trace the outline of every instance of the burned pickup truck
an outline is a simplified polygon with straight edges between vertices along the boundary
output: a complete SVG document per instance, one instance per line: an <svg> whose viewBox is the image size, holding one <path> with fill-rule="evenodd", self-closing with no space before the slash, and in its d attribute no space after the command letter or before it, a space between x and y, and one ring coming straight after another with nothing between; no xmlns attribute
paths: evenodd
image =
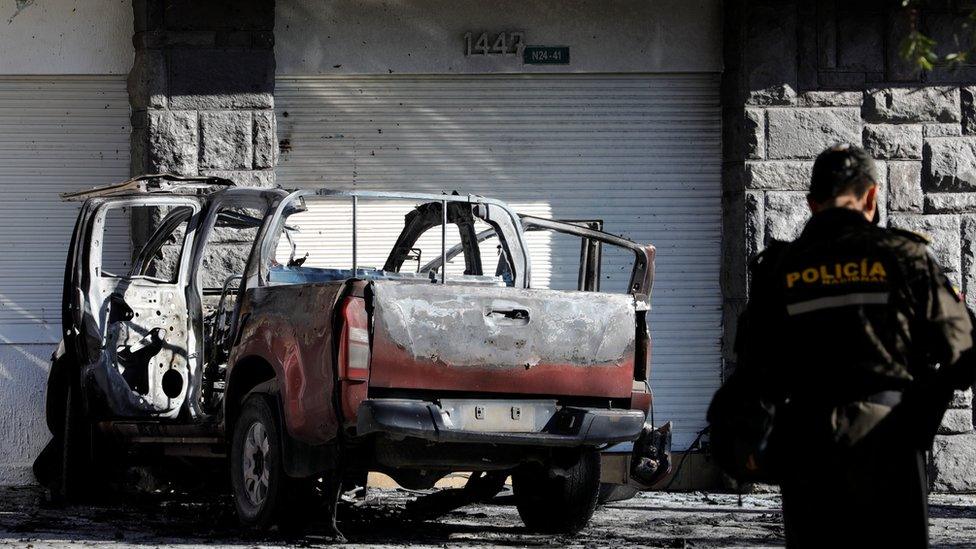
<svg viewBox="0 0 976 549"><path fill-rule="evenodd" d="M612 481L654 484L669 468L669 431L645 424L652 397L648 385L650 341L647 319L655 250L578 224L519 216L502 202L478 196L237 188L224 179L148 176L64 197L83 202L70 246L64 281L63 340L54 356L48 391L48 424L55 438L35 467L44 481L68 499L83 493L102 465L145 455L215 458L226 464L239 517L245 525L266 528L299 515L313 488L337 495L344 484L371 471L384 472L407 488L427 488L450 472L465 471L492 496L511 475L517 508L528 528L569 533L585 526L593 512L601 482L601 449L616 443L637 441ZM525 236L532 231L555 231L581 238L579 291L533 290ZM597 293L601 246L617 246L634 256L628 294ZM133 250L112 241L112 223L130 227L141 247ZM43 473L43 463L55 464L56 474Z"/></svg>

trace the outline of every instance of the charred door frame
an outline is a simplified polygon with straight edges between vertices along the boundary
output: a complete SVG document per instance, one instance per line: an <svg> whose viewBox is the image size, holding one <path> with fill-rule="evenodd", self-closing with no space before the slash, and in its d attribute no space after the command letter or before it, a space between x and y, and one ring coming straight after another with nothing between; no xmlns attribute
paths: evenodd
<svg viewBox="0 0 976 549"><path fill-rule="evenodd" d="M187 300L200 375L191 384L192 396L192 416L199 418L208 417L208 413L201 408L202 382L202 372L207 365L203 363L210 354L206 347L216 343L206 341L204 330L203 305L202 298L204 289L200 283L198 274L203 262L206 248L216 225L216 219L222 209L233 208L264 208L264 221L259 229L252 244L239 287L236 291L237 296L232 314L228 333L232 335L227 344L233 345L235 336L240 330L240 308L247 289L257 285L256 279L252 274L258 270L259 250L267 238L270 221L270 212L275 211L288 194L283 189L232 188L215 195L207 207L205 219L201 220L191 254L190 272L191 276L187 288Z"/></svg>
<svg viewBox="0 0 976 549"><path fill-rule="evenodd" d="M121 286L137 279L169 286L184 286L189 275L189 251L193 245L197 226L195 216L205 209L204 199L192 195L159 193L129 194L98 193L89 190L90 197L77 195L64 198L68 200L88 198L84 203L74 230L66 270L63 304L63 338L69 356L82 372L88 372L102 364L106 369L115 367L114 353L103 348L109 324L113 318L125 320L124 311L119 317L113 314L111 302ZM193 210L181 248L179 264L175 281L162 281L150 276L135 274L135 265L126 273L112 276L118 283L111 292L106 292L101 282L102 276L94 271L95 258L101 261L103 235L97 243L93 241L95 230L101 230L104 236L104 216L108 209L130 207L189 207ZM126 383L111 377L104 377L106 385L98 387L113 413L133 417L160 415L149 410L149 405L132 396ZM84 381L88 375L82 375L82 387L87 391L94 388ZM187 358L187 370L192 371L192 358ZM191 346L188 333L187 350ZM166 417L176 414L167 412Z"/></svg>
<svg viewBox="0 0 976 549"><path fill-rule="evenodd" d="M565 234L574 235L593 242L611 245L629 250L634 254L635 260L628 286L628 293L634 295L636 303L649 309L654 275L654 262L656 254L656 248L652 245L643 246L628 239L579 225L573 222L561 221L525 215L520 215L524 230L528 231L546 229Z"/></svg>
<svg viewBox="0 0 976 549"><path fill-rule="evenodd" d="M580 270L578 280L578 291L599 291L600 261L602 254L602 244L608 244L629 250L636 256L628 287L629 292L635 296L636 302L646 310L650 307L650 297L653 283L656 248L652 245L643 246L627 239L607 233L591 226L595 224L602 225L602 221L555 220L519 214L524 232L531 232L541 230L549 230L580 237L581 241ZM444 257L432 260L423 266L422 270L437 267L462 252L463 243L454 246L446 252ZM491 228L476 234L476 241L480 243L496 234Z"/></svg>

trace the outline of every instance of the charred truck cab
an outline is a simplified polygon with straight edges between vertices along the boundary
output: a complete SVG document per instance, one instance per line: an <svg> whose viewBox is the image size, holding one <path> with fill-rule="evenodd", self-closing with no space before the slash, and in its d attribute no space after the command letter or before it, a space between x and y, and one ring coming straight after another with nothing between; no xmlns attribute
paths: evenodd
<svg viewBox="0 0 976 549"><path fill-rule="evenodd" d="M648 423L650 342L647 318L655 250L580 224L518 215L500 201L476 196L318 190L244 189L220 179L147 176L65 198L84 201L72 240L65 274L63 341L55 355L48 392L48 421L55 438L37 464L40 477L66 497L74 496L111 451L137 455L132 449L226 460L239 516L244 524L262 528L299 516L316 484L333 494L370 471L385 472L407 488L427 488L452 471L472 472L469 493L491 498L511 475L518 511L529 528L570 533L586 525L596 505L601 481L650 488L670 471L670 425L656 429ZM581 239L579 286L575 292L532 288L525 234L534 231L554 231ZM151 226L126 273L107 271L102 262L106 220L112 210L133 217L138 207ZM627 294L599 292L600 258L604 244L634 254ZM631 454L601 457L599 452L617 443L634 443ZM64 465L44 475L44 463Z"/></svg>

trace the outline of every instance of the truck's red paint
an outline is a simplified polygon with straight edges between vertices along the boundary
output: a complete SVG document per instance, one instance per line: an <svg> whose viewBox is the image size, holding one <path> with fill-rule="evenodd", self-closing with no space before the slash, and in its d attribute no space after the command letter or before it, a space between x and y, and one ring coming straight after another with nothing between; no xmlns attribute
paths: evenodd
<svg viewBox="0 0 976 549"><path fill-rule="evenodd" d="M456 367L439 361L420 360L388 340L383 332L377 331L374 338L370 385L374 387L441 390L529 395L565 395L613 398L630 398L632 389L633 357L629 357L616 363L579 365L575 364L541 364L529 367L501 368L492 365Z"/></svg>
<svg viewBox="0 0 976 549"><path fill-rule="evenodd" d="M292 437L310 444L320 444L334 439L339 429L338 420L333 402L335 379L334 367L335 349L333 338L333 313L339 294L345 285L340 282L323 284L274 286L258 288L247 292L241 305L242 326L238 344L234 347L229 359L228 378L233 382L235 365L244 358L260 357L273 367L277 375L286 427Z"/></svg>

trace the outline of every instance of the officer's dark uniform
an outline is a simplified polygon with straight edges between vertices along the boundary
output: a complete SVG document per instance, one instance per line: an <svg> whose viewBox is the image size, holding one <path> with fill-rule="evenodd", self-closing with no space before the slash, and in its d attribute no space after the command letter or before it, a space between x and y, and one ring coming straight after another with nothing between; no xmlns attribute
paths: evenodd
<svg viewBox="0 0 976 549"><path fill-rule="evenodd" d="M938 374L936 365L952 365L973 345L970 316L928 250L924 237L870 224L859 210L832 207L814 216L794 243L774 243L752 265L752 297L739 332L740 368L758 368L768 395L785 404L778 409L772 449L781 479L787 544L792 547L833 547L861 544L867 547L923 547L927 545L926 479L922 459L952 395L952 387L965 383L948 378L949 368Z"/></svg>

